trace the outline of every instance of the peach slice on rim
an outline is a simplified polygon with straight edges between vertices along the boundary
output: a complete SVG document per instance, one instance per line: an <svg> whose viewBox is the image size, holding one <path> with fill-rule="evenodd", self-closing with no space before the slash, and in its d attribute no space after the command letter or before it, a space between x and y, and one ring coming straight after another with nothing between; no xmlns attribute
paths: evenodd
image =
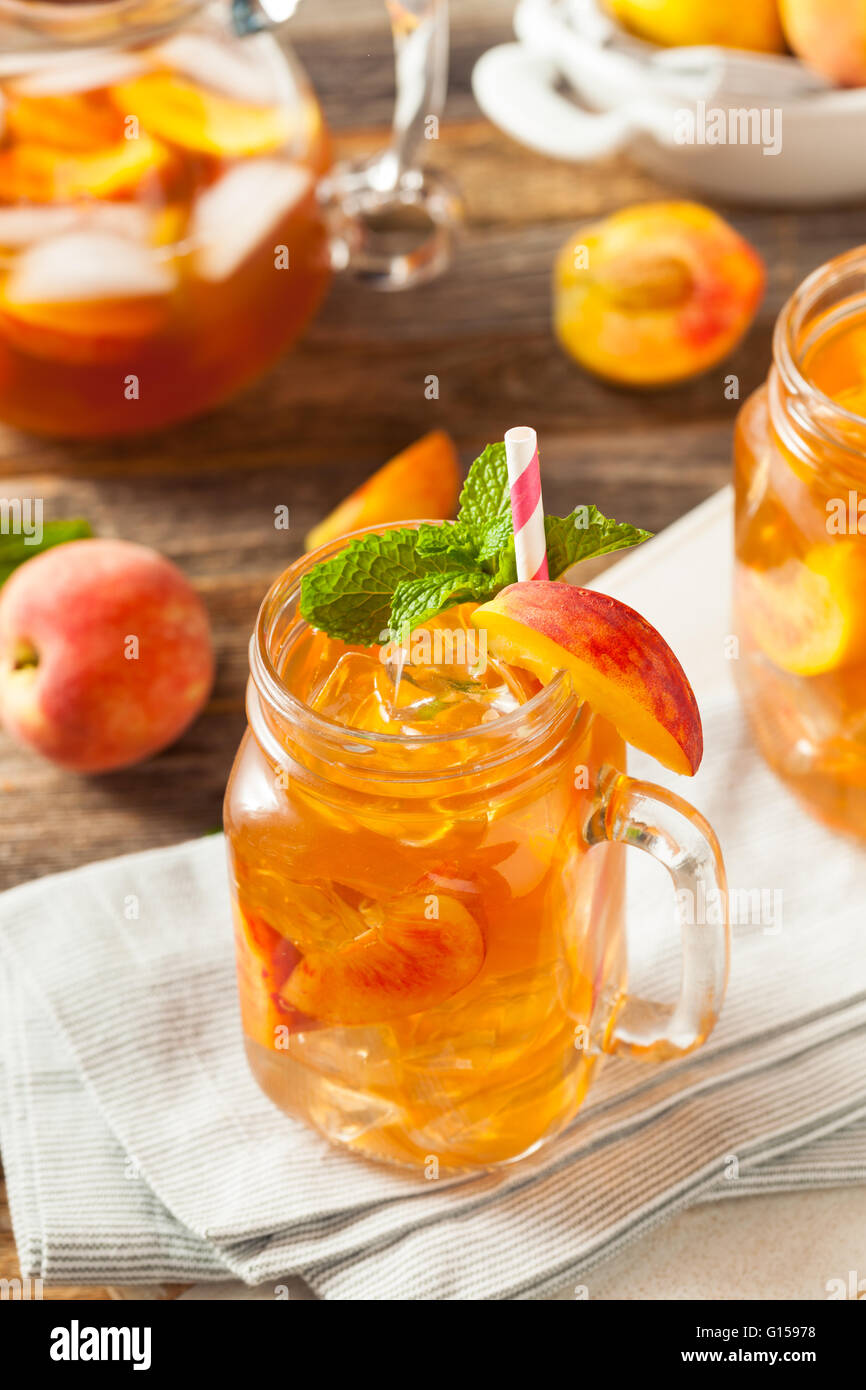
<svg viewBox="0 0 866 1390"><path fill-rule="evenodd" d="M325 1024L342 1026L374 1024L408 1016L440 1005L470 983L480 971L485 955L484 936L473 915L452 896L410 894L382 905L382 923L333 951L310 952L297 964L279 994L282 1003Z"/></svg>
<svg viewBox="0 0 866 1390"><path fill-rule="evenodd" d="M586 699L595 711L612 723L627 742L651 755L674 772L692 776L700 764L703 746L701 720L693 691L675 655L659 633L636 611L608 595L556 581L535 580L511 584L472 614L472 622L487 634L488 649L493 656L528 670L547 683L561 669L570 674L577 694Z"/></svg>

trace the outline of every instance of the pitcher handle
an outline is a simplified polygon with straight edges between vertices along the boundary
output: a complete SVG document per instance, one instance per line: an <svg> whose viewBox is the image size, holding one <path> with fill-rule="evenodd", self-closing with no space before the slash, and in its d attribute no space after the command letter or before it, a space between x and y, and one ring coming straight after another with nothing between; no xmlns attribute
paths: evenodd
<svg viewBox="0 0 866 1390"><path fill-rule="evenodd" d="M725 870L716 836L704 817L684 799L652 783L636 780L611 768L601 784L600 796L586 829L588 843L618 842L643 850L668 870L676 892L682 931L682 979L679 999L670 1006L626 993L600 1044L600 1051L626 1053L657 1061L683 1056L704 1042L716 1023L724 997L729 967L730 940Z"/></svg>

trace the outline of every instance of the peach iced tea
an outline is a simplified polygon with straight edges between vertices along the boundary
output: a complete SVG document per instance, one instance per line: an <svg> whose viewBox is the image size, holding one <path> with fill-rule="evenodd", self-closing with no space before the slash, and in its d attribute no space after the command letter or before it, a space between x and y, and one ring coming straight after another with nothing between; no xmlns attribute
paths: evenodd
<svg viewBox="0 0 866 1390"><path fill-rule="evenodd" d="M645 619L621 602L558 578L578 561L640 543L647 534L587 507L543 520L549 579L518 582L504 445L492 445L475 461L463 488L457 521L404 523L332 540L285 572L263 602L250 650L248 725L230 780L225 804L243 1029L251 1070L279 1107L361 1154L439 1171L500 1164L531 1152L577 1115L600 1055L621 1048L649 1058L678 1055L700 1044L713 1025L725 986L727 942L724 922L684 932L683 998L671 1008L628 996L623 926L623 847L635 844L664 863L681 893L724 892L724 873L711 830L683 800L623 774L627 740L688 775L700 764L703 734L693 692L671 649Z"/></svg>

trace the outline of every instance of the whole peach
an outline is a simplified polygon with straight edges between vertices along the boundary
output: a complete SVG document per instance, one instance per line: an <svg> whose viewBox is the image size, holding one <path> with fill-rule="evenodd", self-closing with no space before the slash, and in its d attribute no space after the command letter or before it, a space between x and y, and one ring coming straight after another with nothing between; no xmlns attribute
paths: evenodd
<svg viewBox="0 0 866 1390"><path fill-rule="evenodd" d="M726 0L722 5L706 0L608 0L608 6L616 18L629 30L645 40L664 46L713 45L775 53L782 52L784 45L776 0Z"/></svg>
<svg viewBox="0 0 866 1390"><path fill-rule="evenodd" d="M842 86L866 86L866 7L861 0L780 0L781 20L789 45L800 58L831 81Z"/></svg>
<svg viewBox="0 0 866 1390"><path fill-rule="evenodd" d="M212 687L214 662L209 623L203 603L179 569L159 553L138 544L112 539L83 539L65 543L33 557L13 573L0 592L0 717L9 734L63 767L80 772L101 772L133 764L172 743L199 713Z"/></svg>

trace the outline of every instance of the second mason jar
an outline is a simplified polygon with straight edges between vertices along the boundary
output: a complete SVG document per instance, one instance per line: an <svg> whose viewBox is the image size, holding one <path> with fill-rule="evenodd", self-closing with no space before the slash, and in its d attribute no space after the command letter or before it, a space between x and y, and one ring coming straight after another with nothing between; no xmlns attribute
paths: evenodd
<svg viewBox="0 0 866 1390"><path fill-rule="evenodd" d="M780 313L774 334L773 361L767 381L741 408L735 435L736 536L735 623L741 645L735 671L754 734L768 761L812 811L831 826L866 838L866 511L866 248L859 248L828 263L806 279Z"/></svg>

